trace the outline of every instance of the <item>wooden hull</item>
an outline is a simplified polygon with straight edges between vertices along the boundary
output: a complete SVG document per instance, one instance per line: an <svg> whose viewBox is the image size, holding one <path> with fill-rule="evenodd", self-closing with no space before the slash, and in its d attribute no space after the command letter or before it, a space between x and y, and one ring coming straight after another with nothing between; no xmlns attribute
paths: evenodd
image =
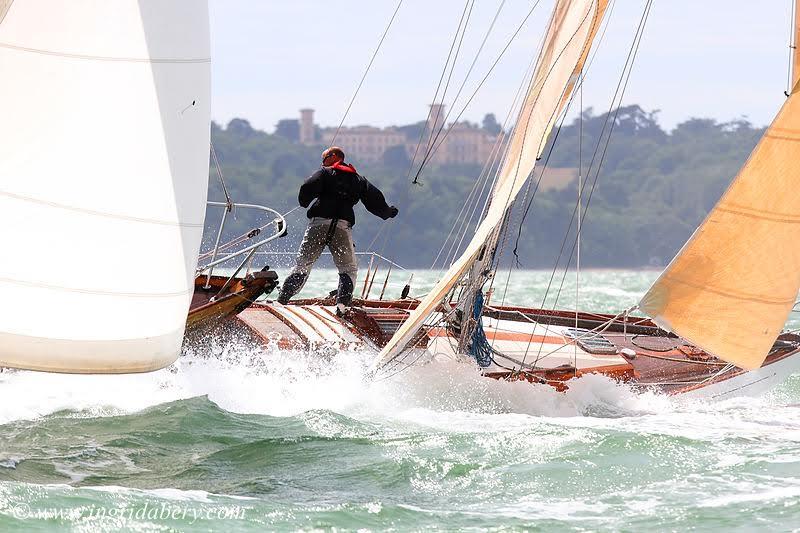
<svg viewBox="0 0 800 533"><path fill-rule="evenodd" d="M210 287L206 288L207 276L200 276L195 281L194 293L187 320L186 329L188 333L196 331L202 328L209 327L238 314L249 306L261 295L270 293L277 285L277 275L272 271L252 273L244 278L237 278L221 296L218 294L228 280L228 276L212 276L209 283Z"/></svg>
<svg viewBox="0 0 800 533"><path fill-rule="evenodd" d="M731 395L758 394L777 384L800 367L800 335L784 334L779 337L761 369L749 372L725 363L659 328L648 319L640 317L616 318L611 315L569 311L560 311L507 306L492 308L484 313L483 323L488 341L496 350L489 365L482 372L489 378L549 384L559 390L566 390L570 380L589 374L601 374L644 390L654 390L669 394L686 394L720 398ZM285 306L270 303L253 305L238 317L241 323L265 342L276 343L283 348L314 348L327 345L381 348L416 305L414 301L358 301L345 318L336 317L330 300L300 300ZM418 339L417 348L408 355L409 360L396 362L396 369L428 357L466 357L455 353L452 333L443 328L434 328ZM585 331L594 329L612 320L596 339L587 343Z"/></svg>

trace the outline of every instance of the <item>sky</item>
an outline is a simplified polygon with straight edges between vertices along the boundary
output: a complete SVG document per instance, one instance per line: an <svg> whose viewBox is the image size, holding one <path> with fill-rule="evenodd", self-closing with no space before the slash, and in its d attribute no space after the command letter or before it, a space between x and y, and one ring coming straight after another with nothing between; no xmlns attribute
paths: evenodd
<svg viewBox="0 0 800 533"><path fill-rule="evenodd" d="M212 51L212 119L223 124L236 117L248 119L255 128L271 131L281 118L298 118L300 108L314 108L316 122L324 127L338 125L399 0L210 0ZM722 122L744 118L759 126L769 123L784 99L788 67L791 0L654 0L623 104L638 104L648 111L659 110L658 120L667 130L690 117L712 118ZM371 124L377 126L399 125L425 120L466 0L404 0L344 125ZM555 0L476 0L444 103L451 107L463 81L464 88L454 107L460 111L506 45L512 43L461 117L477 123L490 111L503 123L528 67L538 49ZM600 113L608 109L646 0L615 0L602 40L596 43L597 55L586 73L582 104ZM499 14L469 77L464 78L499 7ZM514 40L510 39L532 8L532 13Z"/></svg>

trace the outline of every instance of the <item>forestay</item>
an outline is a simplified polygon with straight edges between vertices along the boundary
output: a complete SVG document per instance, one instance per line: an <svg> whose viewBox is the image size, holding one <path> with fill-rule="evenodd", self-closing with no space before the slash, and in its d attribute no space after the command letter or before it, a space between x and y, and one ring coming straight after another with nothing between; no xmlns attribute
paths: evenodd
<svg viewBox="0 0 800 533"><path fill-rule="evenodd" d="M0 130L0 222L3 252L0 264L0 366L61 372L106 373L149 371L170 364L178 355L193 287L193 275L203 227L207 189L210 112L210 50L207 3L199 0L141 0L99 1L0 0L0 102L3 126Z"/></svg>
<svg viewBox="0 0 800 533"><path fill-rule="evenodd" d="M720 358L743 368L752 369L760 367L785 323L800 289L800 192L800 97L797 85L725 194L683 248L638 304L656 323Z"/></svg>
<svg viewBox="0 0 800 533"><path fill-rule="evenodd" d="M511 137L508 151L492 193L491 205L463 254L453 263L447 272L402 325L380 353L376 366L381 367L398 355L414 337L425 321L435 310L479 255L485 244L504 218L507 209L525 183L545 145L548 135L569 97L581 71L605 12L608 0L559 0L556 4L537 65Z"/></svg>

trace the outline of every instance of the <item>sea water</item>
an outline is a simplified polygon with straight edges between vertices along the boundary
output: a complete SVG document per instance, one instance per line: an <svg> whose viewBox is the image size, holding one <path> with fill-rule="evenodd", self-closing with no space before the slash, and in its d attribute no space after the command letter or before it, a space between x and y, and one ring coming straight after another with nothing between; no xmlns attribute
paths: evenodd
<svg viewBox="0 0 800 533"><path fill-rule="evenodd" d="M800 376L792 377L766 397L731 399L719 402L636 393L599 375L578 379L563 395L546 386L483 379L472 366L454 362L434 362L373 383L362 378L370 353L313 354L259 346L230 334L204 338L187 347L176 365L154 373L124 376L73 376L26 372L0 372L0 531L115 531L422 530L607 530L790 531L800 526ZM577 299L586 310L617 312L633 305L654 278L655 272L590 271L565 279L558 303L550 293L544 305L573 308ZM498 276L492 301L540 306L551 283L549 272L516 272L508 284ZM321 294L335 287L336 273L316 270L304 293ZM423 293L435 279L435 273L417 272L411 294ZM399 292L406 279L399 279L387 288L387 295Z"/></svg>

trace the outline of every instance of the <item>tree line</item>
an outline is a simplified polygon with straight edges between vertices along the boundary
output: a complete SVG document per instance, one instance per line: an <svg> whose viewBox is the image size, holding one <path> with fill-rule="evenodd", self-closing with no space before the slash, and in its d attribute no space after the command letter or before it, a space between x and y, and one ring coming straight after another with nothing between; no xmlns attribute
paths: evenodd
<svg viewBox="0 0 800 533"><path fill-rule="evenodd" d="M728 186L764 131L743 119L722 123L712 119L692 118L665 132L658 122L658 114L633 105L596 115L588 108L576 119L555 129L539 163L547 169L569 168L582 179L581 265L588 267L625 267L662 266L673 257ZM357 248L364 252L368 246L406 267L430 268L483 167L476 165L428 166L419 177L420 185L410 185L408 156L401 147L387 150L381 162L368 164L352 159L360 173L382 189L388 201L400 207L398 219L386 225L359 206L354 234ZM266 205L285 213L297 206L297 191L303 180L318 168L322 146L303 146L282 135L256 130L244 119L232 119L225 128L213 122L211 136L233 201ZM514 204L503 246L503 262L525 268L552 268L560 254L562 267L567 262L575 238L578 179L559 189L536 189L540 171L536 169L526 190ZM304 210L298 209L289 216L288 236L273 244L274 251L294 252L305 228ZM225 226L228 237L260 225L255 213L239 209ZM220 214L219 210L209 210L204 245L212 244ZM215 168L211 167L209 200L224 199ZM270 258L271 264L288 265L289 255ZM425 123L400 126L412 133L421 131ZM484 119L483 128L499 128L495 121Z"/></svg>

